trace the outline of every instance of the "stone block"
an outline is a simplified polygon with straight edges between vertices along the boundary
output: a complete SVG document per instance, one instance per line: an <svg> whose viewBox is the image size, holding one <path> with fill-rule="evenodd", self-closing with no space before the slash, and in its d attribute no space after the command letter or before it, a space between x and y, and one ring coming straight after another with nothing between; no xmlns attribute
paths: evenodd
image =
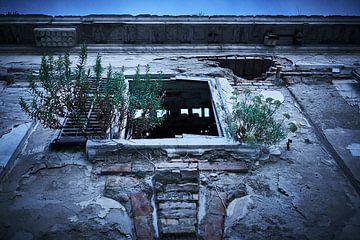
<svg viewBox="0 0 360 240"><path fill-rule="evenodd" d="M152 213L151 208L150 202L148 199L146 194L142 192L138 192L131 195L131 204L133 215L134 217L143 216L151 216Z"/></svg>
<svg viewBox="0 0 360 240"><path fill-rule="evenodd" d="M138 179L134 178L117 176L118 177L112 176L106 179L105 187L104 192L104 196L108 197L120 202L120 203L125 204L130 203L131 192L133 191L140 190L140 184Z"/></svg>
<svg viewBox="0 0 360 240"><path fill-rule="evenodd" d="M196 203L190 202L179 202L167 201L169 202L164 202L159 204L159 209L161 210L166 209L164 210L173 209L195 209L196 207Z"/></svg>
<svg viewBox="0 0 360 240"><path fill-rule="evenodd" d="M163 218L161 218L160 221L161 224L164 225L178 225L179 223L179 219Z"/></svg>
<svg viewBox="0 0 360 240"><path fill-rule="evenodd" d="M166 235L167 234L177 234L175 235L182 234L188 234L195 233L196 231L196 227L193 225L165 225L167 226L162 226L160 230L162 234Z"/></svg>
<svg viewBox="0 0 360 240"><path fill-rule="evenodd" d="M180 172L171 171L167 170L158 170L157 172L156 170L155 179L156 181L164 183L179 182L181 180L181 176Z"/></svg>
<svg viewBox="0 0 360 240"><path fill-rule="evenodd" d="M224 216L226 216L226 211L227 199L225 194L223 193L219 193L220 195L220 197L219 197L217 192L213 191L215 192L212 192L208 202L207 213L212 214Z"/></svg>
<svg viewBox="0 0 360 240"><path fill-rule="evenodd" d="M197 216L197 209L195 208L193 209L187 208L183 209L163 209L158 211L158 213L159 217L164 218L172 218L176 219L187 218L196 218Z"/></svg>
<svg viewBox="0 0 360 240"><path fill-rule="evenodd" d="M194 183L187 183L183 184L169 184L165 185L165 192L178 192L183 191L187 192L196 193L199 191L199 188L198 184Z"/></svg>
<svg viewBox="0 0 360 240"><path fill-rule="evenodd" d="M155 239L154 238L154 232L153 225L151 219L147 216L137 216L133 218L134 226L135 231L136 239L141 240Z"/></svg>
<svg viewBox="0 0 360 240"><path fill-rule="evenodd" d="M189 164L188 163L180 162L174 162L168 163L170 162L163 162L165 163L160 163L156 164L157 169L178 169L187 168Z"/></svg>
<svg viewBox="0 0 360 240"><path fill-rule="evenodd" d="M178 220L179 224L182 225L196 225L197 223L197 218L181 218L179 219Z"/></svg>
<svg viewBox="0 0 360 240"><path fill-rule="evenodd" d="M194 194L187 192L159 192L157 195L157 200L158 202L169 201L197 201L198 199L198 194Z"/></svg>
<svg viewBox="0 0 360 240"><path fill-rule="evenodd" d="M180 171L182 181L183 180L197 181L199 178L199 173L197 169L184 169Z"/></svg>
<svg viewBox="0 0 360 240"><path fill-rule="evenodd" d="M203 226L204 232L201 234L204 239L211 240L222 240L223 238L223 232L224 226L225 216L218 215L214 214L206 214L206 215L203 220Z"/></svg>
<svg viewBox="0 0 360 240"><path fill-rule="evenodd" d="M121 163L117 164L109 164L105 165L101 168L101 172L100 173L104 175L118 174L125 173L131 173L131 164L129 163Z"/></svg>
<svg viewBox="0 0 360 240"><path fill-rule="evenodd" d="M145 172L154 172L154 166L152 164L144 163L133 163L132 166L132 172L140 172L138 171Z"/></svg>
<svg viewBox="0 0 360 240"><path fill-rule="evenodd" d="M115 176L110 176L106 178L105 189L110 188L121 188L124 190L123 188L135 189L139 188L140 183L138 179L136 178L131 177Z"/></svg>

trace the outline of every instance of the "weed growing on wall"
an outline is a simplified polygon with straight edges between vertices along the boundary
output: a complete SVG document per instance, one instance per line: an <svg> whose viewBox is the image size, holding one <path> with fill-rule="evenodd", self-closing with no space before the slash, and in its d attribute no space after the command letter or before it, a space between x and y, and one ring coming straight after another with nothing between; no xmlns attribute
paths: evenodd
<svg viewBox="0 0 360 240"><path fill-rule="evenodd" d="M262 96L252 96L250 90L246 89L244 92L244 96L243 100L239 101L239 93L235 92L232 98L233 102L233 108L231 114L227 116L228 130L230 134L235 140L246 143L253 144L257 143L264 144L277 144L286 137L288 129L284 126L284 120L290 118L290 115L286 113L283 114L283 119L277 120L274 116L281 104L281 102L271 98L263 99ZM294 123L289 123L289 130L294 132L298 129Z"/></svg>

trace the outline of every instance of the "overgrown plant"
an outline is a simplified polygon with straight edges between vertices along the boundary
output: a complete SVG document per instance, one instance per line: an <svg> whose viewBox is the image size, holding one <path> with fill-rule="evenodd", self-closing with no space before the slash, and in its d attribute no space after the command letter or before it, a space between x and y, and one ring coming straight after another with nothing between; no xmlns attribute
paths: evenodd
<svg viewBox="0 0 360 240"><path fill-rule="evenodd" d="M28 103L22 98L20 98L20 104L22 109L34 120L40 121L45 127L56 128L61 128L64 123L64 119L70 118L86 137L88 137L87 129L93 128L89 124L90 112L94 112L102 126L99 135L104 136L113 135L112 128L117 134L126 128L126 119L131 130L132 136L141 136L145 131L153 128L161 123L161 118L157 118L157 110L162 109L161 104L162 100L160 80L152 81L150 75L150 69L148 65L143 80L140 76L140 68L138 65L134 80L130 86L130 94L125 80L123 67L119 72L113 72L111 66L109 65L106 78L101 78L105 69L102 66L101 56L98 53L93 70L94 74L92 77L90 69L86 69L87 53L86 44L82 44L78 62L74 71L72 71L70 58L68 53L59 56L56 60L51 56L44 56L41 61L39 76L39 82L35 81L35 77L31 75L29 79L30 86L33 97L32 101ZM143 113L139 116L135 115L140 111Z"/></svg>
<svg viewBox="0 0 360 240"><path fill-rule="evenodd" d="M124 75L124 68L122 68L120 72L113 73L111 65L109 65L107 72L107 77L103 87L99 93L96 104L98 105L100 113L99 118L103 131L110 130L114 128L118 134L126 127L125 122L128 109L128 97L127 88ZM112 136L116 138L120 136Z"/></svg>
<svg viewBox="0 0 360 240"><path fill-rule="evenodd" d="M239 102L239 92L235 92L232 98L233 102L233 108L231 114L227 117L228 129L230 134L235 140L251 144L257 143L264 144L277 144L286 137L287 131L284 125L284 120L290 118L290 115L286 113L283 114L283 119L277 121L274 116L281 104L280 101L269 98L265 99L265 101L261 95L251 97L251 90L245 89L243 99ZM297 129L295 124L291 122L288 129L294 133Z"/></svg>
<svg viewBox="0 0 360 240"><path fill-rule="evenodd" d="M88 94L90 85L89 80L89 71L86 75L85 67L87 55L86 45L82 45L77 66L74 73L71 69L71 63L68 52L59 56L56 60L51 56L46 56L42 57L39 73L39 82L37 83L34 76L30 75L28 80L33 98L29 105L21 96L20 101L21 108L34 120L40 121L45 127L58 128L62 126L64 118L72 117L83 132L86 121L86 114L88 110L86 103L90 95Z"/></svg>
<svg viewBox="0 0 360 240"><path fill-rule="evenodd" d="M157 126L161 124L162 118L158 116L158 112L163 110L162 105L162 101L164 96L165 95L161 94L162 89L161 78L162 74L160 72L158 80L151 80L150 69L149 65L146 66L146 70L145 75L141 78L140 71L140 66L138 65L132 82L130 83L129 88L130 95L129 98L129 109L128 114L129 128L131 137L136 138L143 138L147 131L153 129Z"/></svg>

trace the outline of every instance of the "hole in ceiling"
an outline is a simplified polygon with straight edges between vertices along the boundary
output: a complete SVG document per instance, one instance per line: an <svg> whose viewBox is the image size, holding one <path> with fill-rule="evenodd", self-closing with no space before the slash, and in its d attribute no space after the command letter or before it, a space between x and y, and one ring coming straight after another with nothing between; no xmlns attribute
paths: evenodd
<svg viewBox="0 0 360 240"><path fill-rule="evenodd" d="M187 134L219 136L215 118L210 89L207 81L199 81L173 80L171 81L163 81L163 90L166 92L163 104L165 111L160 114L164 117L164 119L161 125L152 130L148 131L142 135L149 139L162 138L174 138L178 135Z"/></svg>
<svg viewBox="0 0 360 240"><path fill-rule="evenodd" d="M270 58L245 57L241 58L237 57L233 57L229 58L220 58L212 59L219 63L219 67L231 69L236 76L249 80L262 80L266 78L266 72L270 70L270 67L274 66L274 61Z"/></svg>

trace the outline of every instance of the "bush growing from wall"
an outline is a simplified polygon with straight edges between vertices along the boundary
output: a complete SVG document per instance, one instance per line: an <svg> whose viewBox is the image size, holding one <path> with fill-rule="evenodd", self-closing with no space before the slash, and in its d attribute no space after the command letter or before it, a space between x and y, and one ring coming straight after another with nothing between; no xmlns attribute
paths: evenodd
<svg viewBox="0 0 360 240"><path fill-rule="evenodd" d="M233 110L227 118L228 129L229 133L235 140L246 143L253 144L257 143L262 144L270 144L268 145L277 144L287 136L287 130L284 125L284 120L290 118L290 115L286 113L283 114L283 120L277 120L274 116L281 104L281 102L271 98L263 99L262 96L252 96L250 90L245 89L243 99L239 101L239 93L235 92L232 98L233 102ZM291 122L289 125L289 130L294 132L298 129L295 124Z"/></svg>

